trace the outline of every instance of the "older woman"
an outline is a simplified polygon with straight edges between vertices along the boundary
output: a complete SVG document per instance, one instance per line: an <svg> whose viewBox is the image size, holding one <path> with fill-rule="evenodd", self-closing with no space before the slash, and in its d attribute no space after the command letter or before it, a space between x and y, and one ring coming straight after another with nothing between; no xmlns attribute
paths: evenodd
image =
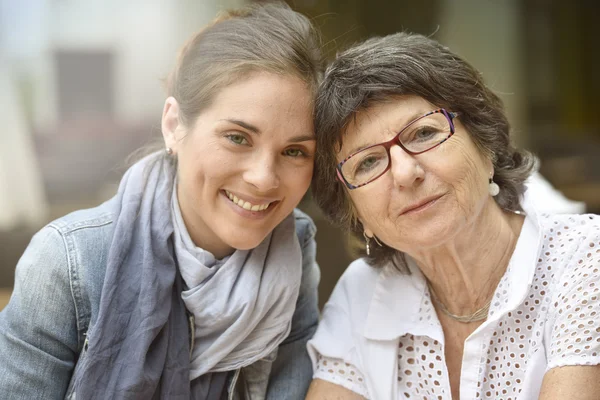
<svg viewBox="0 0 600 400"><path fill-rule="evenodd" d="M367 41L339 55L328 70L318 96L316 122L318 156L313 189L318 204L331 219L364 238L366 257L352 263L339 282L325 308L322 323L308 345L314 368L314 379L307 398L314 399L527 399L597 399L600 388L600 218L592 215L540 215L523 199L524 183L534 166L533 156L511 146L508 123L500 99L485 86L479 73L463 60L430 38L401 33Z"/></svg>

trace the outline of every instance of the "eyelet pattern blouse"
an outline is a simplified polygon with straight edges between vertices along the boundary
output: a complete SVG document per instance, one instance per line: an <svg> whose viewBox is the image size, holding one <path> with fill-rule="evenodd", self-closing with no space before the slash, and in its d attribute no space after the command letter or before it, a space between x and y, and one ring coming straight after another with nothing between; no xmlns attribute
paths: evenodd
<svg viewBox="0 0 600 400"><path fill-rule="evenodd" d="M600 217L592 215L560 215L537 217L537 232L522 232L507 271L496 289L487 319L465 342L461 381L461 398L490 399L524 399L537 398L545 372L556 367L570 365L600 365L600 239ZM426 286L424 284L413 332L406 332L398 338L396 367L397 381L397 399L451 399L449 380L445 362L443 337L433 333L441 329ZM335 312L350 316L357 298L345 303L334 293L324 313L324 323L308 346L313 355L314 377L340 385L367 398L374 398L369 390L368 375L378 373L361 363L359 344L335 347L346 351L328 351L326 344L338 334L327 321L329 313ZM339 335L342 340L363 340L360 336L361 327L348 316L354 335ZM351 273L340 281L346 296L352 297L355 293L342 281L352 279ZM403 303L403 292L389 293L389 301ZM520 279L528 279L522 290L518 287Z"/></svg>

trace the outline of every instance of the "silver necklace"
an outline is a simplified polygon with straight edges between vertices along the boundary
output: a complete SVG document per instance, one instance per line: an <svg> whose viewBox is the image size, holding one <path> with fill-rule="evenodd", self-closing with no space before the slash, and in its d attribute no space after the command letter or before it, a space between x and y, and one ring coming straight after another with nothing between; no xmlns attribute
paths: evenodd
<svg viewBox="0 0 600 400"><path fill-rule="evenodd" d="M484 320L488 317L489 310L493 296L483 307L477 310L473 313L468 315L457 315L450 312L439 299L432 288L428 282L429 291L431 295L432 300L436 303L441 311L445 314L451 318L455 320L464 323L468 323Z"/></svg>

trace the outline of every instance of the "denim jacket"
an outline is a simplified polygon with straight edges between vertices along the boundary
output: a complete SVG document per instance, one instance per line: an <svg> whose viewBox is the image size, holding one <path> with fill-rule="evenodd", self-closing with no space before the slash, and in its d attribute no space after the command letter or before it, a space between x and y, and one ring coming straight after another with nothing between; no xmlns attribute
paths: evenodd
<svg viewBox="0 0 600 400"><path fill-rule="evenodd" d="M109 247L113 237L113 216L109 202L93 209L77 211L50 223L34 236L17 265L14 291L9 303L0 315L0 398L7 400L54 399L76 399L70 383L76 365L86 355L86 334L93 331L98 313ZM311 363L306 350L306 342L312 337L318 322L317 288L321 273L315 260L316 246L314 238L316 229L311 219L299 210L294 210L296 229L303 255L303 270L300 291L293 317L291 332L278 349L267 357L234 373L230 382L229 399L304 399L312 374Z"/></svg>

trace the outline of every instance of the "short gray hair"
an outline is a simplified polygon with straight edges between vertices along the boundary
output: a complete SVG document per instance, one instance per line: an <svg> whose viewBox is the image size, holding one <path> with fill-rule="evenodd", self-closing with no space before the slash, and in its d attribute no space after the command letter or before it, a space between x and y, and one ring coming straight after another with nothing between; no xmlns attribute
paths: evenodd
<svg viewBox="0 0 600 400"><path fill-rule="evenodd" d="M391 100L394 96L417 95L439 107L458 113L461 122L480 151L492 160L494 167L494 181L500 186L501 192L495 198L500 207L511 210L519 210L519 196L525 192L524 182L535 167L535 158L528 152L517 149L511 144L509 132L510 128L502 102L484 83L480 73L464 60L436 41L418 34L397 33L388 36L369 39L339 54L327 69L316 99L315 128L317 139L317 149L315 173L312 185L313 197L330 221L362 237L363 227L357 219L345 187L336 177L336 155L342 144L345 131L358 112L363 111L376 104ZM381 265L389 261L395 261L401 253L389 247L372 244L372 251L369 260L373 265Z"/></svg>

